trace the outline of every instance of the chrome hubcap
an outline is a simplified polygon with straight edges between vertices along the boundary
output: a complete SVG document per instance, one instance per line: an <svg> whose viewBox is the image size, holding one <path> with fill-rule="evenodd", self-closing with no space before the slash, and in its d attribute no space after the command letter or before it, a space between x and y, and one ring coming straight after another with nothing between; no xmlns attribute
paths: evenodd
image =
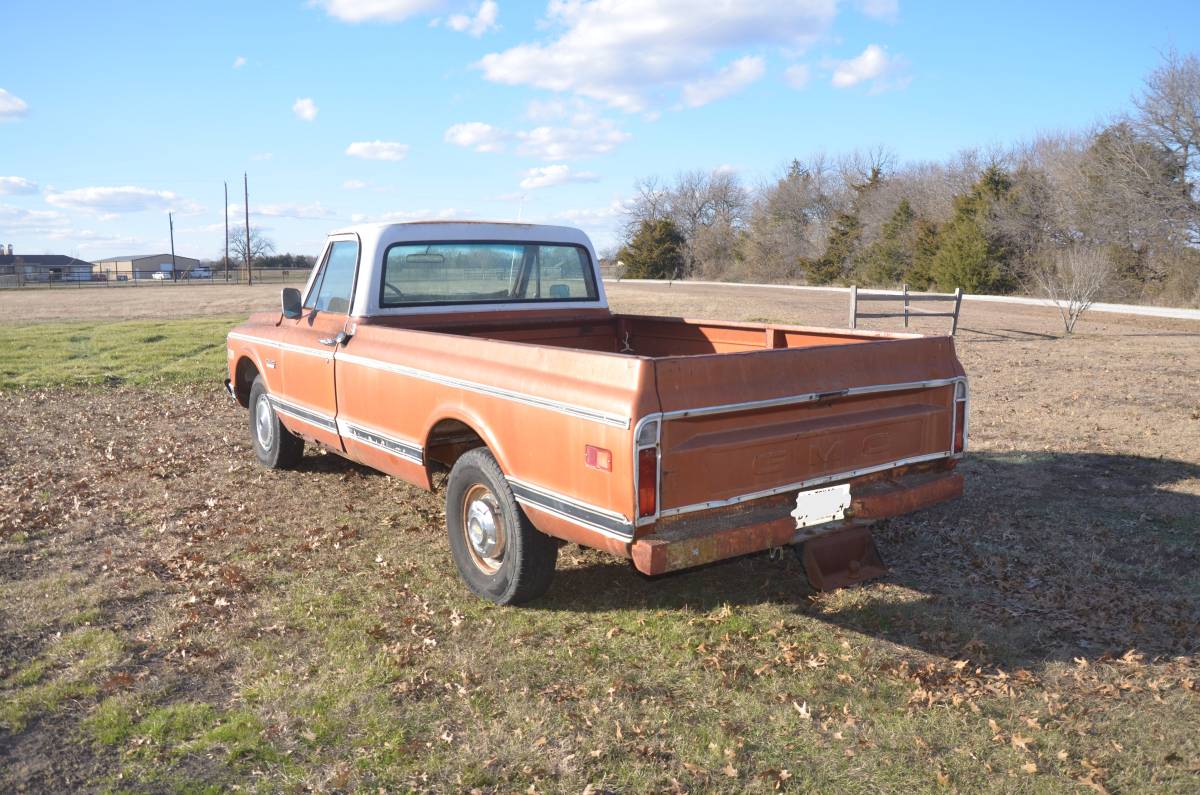
<svg viewBox="0 0 1200 795"><path fill-rule="evenodd" d="M485 486L477 485L470 488L464 498L464 529L469 549L476 566L486 573L494 573L502 565L505 548L505 535L499 507L495 497Z"/></svg>
<svg viewBox="0 0 1200 795"><path fill-rule="evenodd" d="M255 411L255 424L257 439L261 448L265 450L270 450L273 432L273 413L267 397L263 395L258 400Z"/></svg>

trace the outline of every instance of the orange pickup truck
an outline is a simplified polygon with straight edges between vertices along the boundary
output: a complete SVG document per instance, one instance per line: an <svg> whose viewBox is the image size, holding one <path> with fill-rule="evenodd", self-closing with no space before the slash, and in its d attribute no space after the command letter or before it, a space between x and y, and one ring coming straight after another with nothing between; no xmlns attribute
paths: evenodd
<svg viewBox="0 0 1200 795"><path fill-rule="evenodd" d="M628 558L650 576L767 549L802 544L806 571L817 587L849 583L882 571L867 528L873 522L961 495L963 478L953 470L967 443L967 382L950 337L614 314L609 310L593 247L582 231L562 227L505 223L432 222L358 226L330 235L304 290L283 289L281 311L256 314L228 333L228 391L248 412L253 449L268 468L298 465L305 441L430 490L436 472L444 472L449 547L466 585L481 597L503 604L529 601L549 588L561 542L574 542Z"/></svg>

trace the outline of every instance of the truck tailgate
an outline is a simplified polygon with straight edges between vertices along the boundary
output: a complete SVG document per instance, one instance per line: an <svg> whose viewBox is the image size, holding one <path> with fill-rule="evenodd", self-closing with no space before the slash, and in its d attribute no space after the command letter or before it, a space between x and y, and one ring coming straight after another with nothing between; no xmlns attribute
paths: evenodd
<svg viewBox="0 0 1200 795"><path fill-rule="evenodd" d="M669 516L853 477L902 465L949 457L955 453L955 434L965 417L965 378L948 337L900 338L844 345L659 359L656 363L656 382L661 406L659 516Z"/></svg>

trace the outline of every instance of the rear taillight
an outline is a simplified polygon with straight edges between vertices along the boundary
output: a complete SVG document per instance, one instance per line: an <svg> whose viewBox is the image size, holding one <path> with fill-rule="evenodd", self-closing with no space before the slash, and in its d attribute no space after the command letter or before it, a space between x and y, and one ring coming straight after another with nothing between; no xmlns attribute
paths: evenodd
<svg viewBox="0 0 1200 795"><path fill-rule="evenodd" d="M953 453L957 454L965 452L967 433L967 390L965 382L956 382L955 389L954 441Z"/></svg>
<svg viewBox="0 0 1200 795"><path fill-rule="evenodd" d="M635 484L637 496L637 508L638 518L652 517L657 514L660 420L647 418L640 421L635 432L636 468Z"/></svg>
<svg viewBox="0 0 1200 795"><path fill-rule="evenodd" d="M639 517L654 516L657 506L657 463L658 455L657 448L650 447L638 450L638 477L637 488Z"/></svg>

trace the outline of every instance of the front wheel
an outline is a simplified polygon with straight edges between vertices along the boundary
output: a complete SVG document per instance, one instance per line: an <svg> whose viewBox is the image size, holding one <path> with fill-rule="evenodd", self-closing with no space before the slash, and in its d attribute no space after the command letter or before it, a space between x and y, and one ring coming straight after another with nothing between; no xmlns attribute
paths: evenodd
<svg viewBox="0 0 1200 795"><path fill-rule="evenodd" d="M254 451L260 463L271 469L292 468L298 464L303 454L304 441L283 427L271 402L261 375L255 377L249 398L250 420L250 429Z"/></svg>
<svg viewBox="0 0 1200 795"><path fill-rule="evenodd" d="M452 555L462 578L474 593L497 604L515 604L532 600L545 593L553 577L559 546L554 539L535 529L520 508L498 464L486 448L477 448L462 455L451 469L446 490L446 508L447 526Z"/></svg>

